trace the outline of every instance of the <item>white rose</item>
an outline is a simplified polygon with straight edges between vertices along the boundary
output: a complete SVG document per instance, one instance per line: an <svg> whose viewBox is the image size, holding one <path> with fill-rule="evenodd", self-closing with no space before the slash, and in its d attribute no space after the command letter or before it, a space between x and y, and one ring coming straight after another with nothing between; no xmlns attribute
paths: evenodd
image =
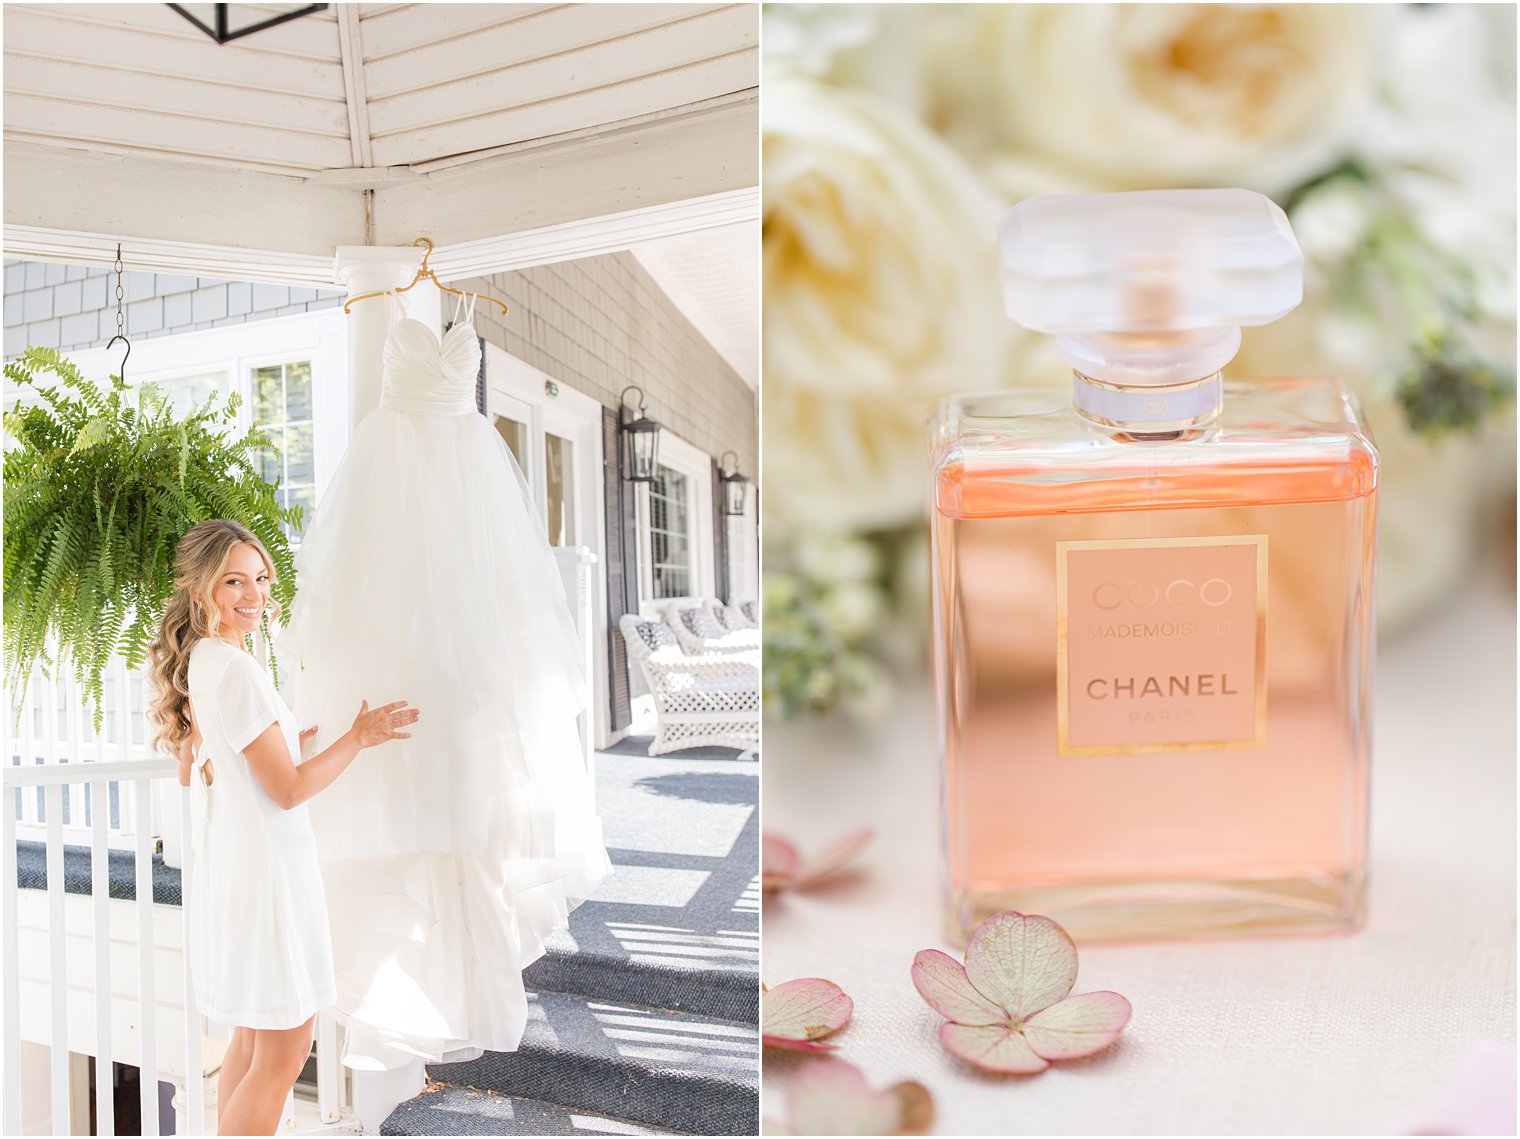
<svg viewBox="0 0 1520 1139"><path fill-rule="evenodd" d="M1359 139L1356 153L1426 239L1472 275L1472 295L1483 315L1513 322L1516 175L1514 7L1510 5L1477 6L1460 5L1398 6L1379 43L1379 98Z"/></svg>
<svg viewBox="0 0 1520 1139"><path fill-rule="evenodd" d="M1000 365L1014 330L1002 313L996 262L997 205L958 156L903 109L869 92L835 89L792 74L766 71L763 106L763 425L766 454L766 519L774 539L808 529L855 530L908 524L922 518L927 488L928 417L935 400L948 392L1009 382Z"/></svg>
<svg viewBox="0 0 1520 1139"><path fill-rule="evenodd" d="M767 67L781 65L812 77L827 79L841 56L871 43L877 36L881 18L880 10L872 6L806 3L766 5L761 16Z"/></svg>
<svg viewBox="0 0 1520 1139"><path fill-rule="evenodd" d="M935 119L1013 192L1236 185L1271 193L1284 191L1336 164L1370 95L1370 46L1376 13L1364 6L1298 5L1225 5L995 4L949 12L934 46Z"/></svg>

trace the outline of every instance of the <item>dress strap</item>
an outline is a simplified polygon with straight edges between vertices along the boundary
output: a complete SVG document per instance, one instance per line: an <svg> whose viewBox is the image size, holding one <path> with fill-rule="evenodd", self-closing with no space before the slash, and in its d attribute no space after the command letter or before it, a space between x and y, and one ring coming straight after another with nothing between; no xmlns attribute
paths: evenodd
<svg viewBox="0 0 1520 1139"><path fill-rule="evenodd" d="M462 292L456 303L451 325L457 325L472 316L474 301L478 294Z"/></svg>

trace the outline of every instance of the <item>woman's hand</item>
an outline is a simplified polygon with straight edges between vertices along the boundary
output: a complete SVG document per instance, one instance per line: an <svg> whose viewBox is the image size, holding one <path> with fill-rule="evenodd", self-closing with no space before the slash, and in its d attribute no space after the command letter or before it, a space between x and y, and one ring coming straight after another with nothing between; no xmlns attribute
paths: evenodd
<svg viewBox="0 0 1520 1139"><path fill-rule="evenodd" d="M361 749L377 745L392 739L411 739L411 734L396 729L415 723L420 715L419 710L407 706L407 701L396 701L373 710L368 709L367 701L361 701L361 708L352 725L350 733Z"/></svg>
<svg viewBox="0 0 1520 1139"><path fill-rule="evenodd" d="M308 758L308 745L319 729L319 725L314 725L298 733L298 750L303 760Z"/></svg>

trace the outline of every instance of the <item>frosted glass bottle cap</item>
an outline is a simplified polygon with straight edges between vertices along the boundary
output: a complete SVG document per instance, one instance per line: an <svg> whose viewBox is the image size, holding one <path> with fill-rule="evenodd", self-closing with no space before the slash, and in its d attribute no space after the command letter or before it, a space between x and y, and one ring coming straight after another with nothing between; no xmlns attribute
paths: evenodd
<svg viewBox="0 0 1520 1139"><path fill-rule="evenodd" d="M1007 315L1030 329L1056 334L1056 344L1079 377L1125 387L1161 387L1195 382L1219 372L1239 350L1239 326L1267 324L1291 311L1302 298L1302 255L1282 210L1264 195L1240 189L1194 189L1032 197L1007 212L999 227L1001 271Z"/></svg>
<svg viewBox="0 0 1520 1139"><path fill-rule="evenodd" d="M1240 189L1197 189L1040 196L1022 201L1006 214L999 227L1001 271L1007 315L1028 328L1049 333L1115 333L1236 327L1269 323L1295 308L1302 297L1302 256L1282 209L1263 195Z"/></svg>

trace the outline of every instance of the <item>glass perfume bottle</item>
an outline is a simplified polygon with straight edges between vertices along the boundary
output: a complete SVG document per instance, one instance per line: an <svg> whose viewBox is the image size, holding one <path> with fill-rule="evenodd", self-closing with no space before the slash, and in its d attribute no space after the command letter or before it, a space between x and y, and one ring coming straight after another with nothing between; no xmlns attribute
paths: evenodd
<svg viewBox="0 0 1520 1139"><path fill-rule="evenodd" d="M1301 300L1302 259L1284 213L1265 197L1240 189L1033 197L1008 213L999 230L1006 311L1021 325L1052 334L1074 371L1072 393L1028 388L952 397L941 405L934 437L932 502L934 627L947 936L962 942L986 915L1005 909L1049 915L1084 940L1351 929L1363 918L1371 687L1377 455L1353 400L1336 380L1301 378L1232 382L1220 374L1240 345L1239 327L1275 321Z"/></svg>

